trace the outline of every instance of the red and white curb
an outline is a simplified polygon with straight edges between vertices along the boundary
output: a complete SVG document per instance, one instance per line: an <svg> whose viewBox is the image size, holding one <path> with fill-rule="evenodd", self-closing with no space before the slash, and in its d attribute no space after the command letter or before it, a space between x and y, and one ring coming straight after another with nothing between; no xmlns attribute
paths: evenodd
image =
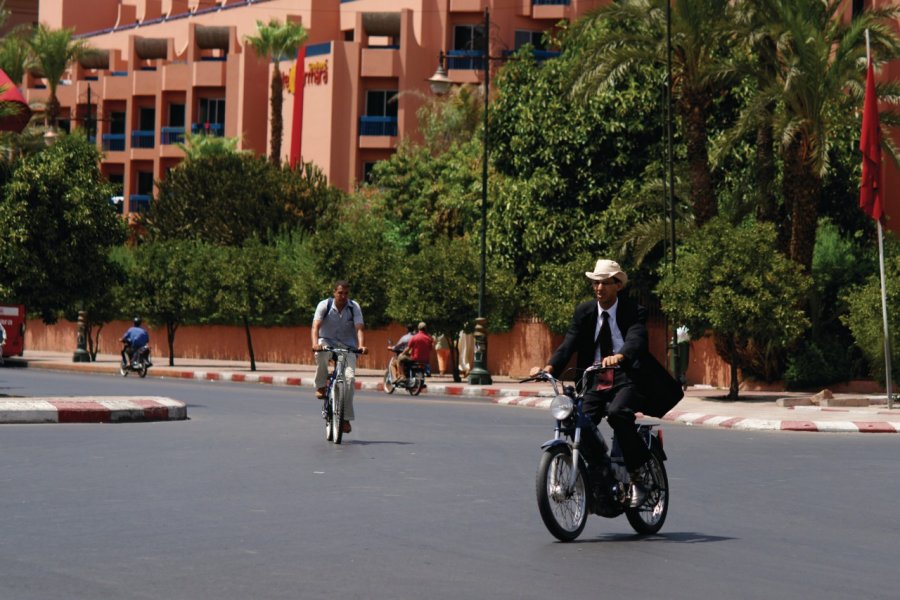
<svg viewBox="0 0 900 600"><path fill-rule="evenodd" d="M664 420L681 423L691 426L697 426L720 427L741 430L769 430L848 433L900 433L900 422L883 420L879 421L871 420L805 420L801 419L791 420L784 419L774 420L742 417L707 415L702 413L672 411L665 415Z"/></svg>
<svg viewBox="0 0 900 600"><path fill-rule="evenodd" d="M163 397L50 397L46 398L8 398L0 399L0 423L12 424L41 423L97 423L183 420L187 418L186 406L183 402Z"/></svg>
<svg viewBox="0 0 900 600"><path fill-rule="evenodd" d="M802 420L766 419L745 417L714 415L697 412L671 411L664 416L663 420L691 426L719 427L740 430L796 431L850 433L900 433L900 421L877 420ZM551 398L544 398L529 396L498 397L492 401L498 405L549 409ZM859 413L854 413L858 416L866 416Z"/></svg>

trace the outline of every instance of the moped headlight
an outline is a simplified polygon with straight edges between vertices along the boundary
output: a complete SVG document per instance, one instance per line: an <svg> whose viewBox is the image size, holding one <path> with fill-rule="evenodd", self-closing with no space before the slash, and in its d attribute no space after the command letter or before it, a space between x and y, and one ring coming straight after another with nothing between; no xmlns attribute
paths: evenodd
<svg viewBox="0 0 900 600"><path fill-rule="evenodd" d="M565 395L559 395L554 397L550 406L551 413L556 420L563 420L569 417L572 413L574 409L574 404L571 398Z"/></svg>

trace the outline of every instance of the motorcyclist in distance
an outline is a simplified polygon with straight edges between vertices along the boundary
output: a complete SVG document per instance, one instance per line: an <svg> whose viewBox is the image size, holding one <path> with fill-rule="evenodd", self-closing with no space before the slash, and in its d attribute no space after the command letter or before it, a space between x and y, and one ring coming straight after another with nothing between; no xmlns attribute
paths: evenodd
<svg viewBox="0 0 900 600"><path fill-rule="evenodd" d="M150 338L148 332L141 327L142 320L139 316L133 319L133 326L127 330L121 339L124 346L122 352L123 361L130 365L134 358L136 353L149 344ZM148 365L152 366L149 360L149 347L147 353Z"/></svg>

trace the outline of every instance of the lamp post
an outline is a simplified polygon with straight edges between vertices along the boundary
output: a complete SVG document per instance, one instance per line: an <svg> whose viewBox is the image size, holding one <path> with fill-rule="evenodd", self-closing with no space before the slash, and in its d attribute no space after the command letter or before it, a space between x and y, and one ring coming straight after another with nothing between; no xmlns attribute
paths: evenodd
<svg viewBox="0 0 900 600"><path fill-rule="evenodd" d="M469 385L492 385L492 379L487 367L487 334L485 308L486 264L487 202L489 139L488 113L489 107L490 73L490 60L503 60L491 57L489 52L490 10L485 7L482 52L482 61L484 84L483 133L482 182L480 242L480 269L478 299L478 315L475 321L473 367L469 374ZM447 92L451 84L444 66L445 55L441 51L438 67L435 73L429 80L432 91L440 95Z"/></svg>
<svg viewBox="0 0 900 600"><path fill-rule="evenodd" d="M672 31L671 0L666 1L666 40L667 62L666 109L666 137L667 159L667 175L668 183L667 187L671 242L671 268L674 272L676 262L676 211L674 190L673 143L672 87L673 83L672 66ZM677 324L672 329L671 345L672 353L673 374L684 386L685 382L684 375L681 371L680 351L677 336Z"/></svg>

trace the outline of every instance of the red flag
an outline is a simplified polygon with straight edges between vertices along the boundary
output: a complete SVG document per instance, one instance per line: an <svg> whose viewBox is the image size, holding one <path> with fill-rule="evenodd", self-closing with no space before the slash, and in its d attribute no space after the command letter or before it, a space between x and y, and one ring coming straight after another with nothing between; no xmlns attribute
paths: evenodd
<svg viewBox="0 0 900 600"><path fill-rule="evenodd" d="M868 64L860 146L863 156L862 173L859 206L867 215L876 220L880 220L883 214L882 162L881 157L881 134L874 78L874 70L870 60Z"/></svg>

